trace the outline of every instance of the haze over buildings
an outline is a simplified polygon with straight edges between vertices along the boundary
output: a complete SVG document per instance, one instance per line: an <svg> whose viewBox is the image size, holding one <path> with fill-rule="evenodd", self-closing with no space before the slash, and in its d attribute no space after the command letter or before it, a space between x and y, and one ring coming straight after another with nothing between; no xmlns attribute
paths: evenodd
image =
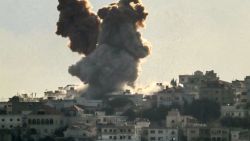
<svg viewBox="0 0 250 141"><path fill-rule="evenodd" d="M148 83L152 80L158 81L169 80L173 77L177 77L178 74L191 73L196 70L206 70L215 69L223 80L231 80L235 78L243 79L249 73L250 65L247 61L250 49L249 45L250 29L249 25L250 21L249 9L250 1L246 0L239 1L235 0L205 1L196 0L191 3L184 0L158 0L156 1L144 0L144 3L150 13L144 33L145 38L151 41L154 47L151 55L143 65L141 75L138 82L142 84ZM55 9L57 5L57 1L45 0L41 1L37 0L30 0L24 1L19 0L15 1L0 1L0 83L0 90L1 96L6 97L14 94L18 91L26 90L31 91L42 92L45 88L53 89L61 85L65 85L69 83L81 83L76 79L71 77L67 72L68 65L73 63L80 57L76 54L72 54L67 48L63 48L67 41L54 35L58 13ZM91 3L96 8L95 11L103 5L112 1L102 1L92 0Z"/></svg>

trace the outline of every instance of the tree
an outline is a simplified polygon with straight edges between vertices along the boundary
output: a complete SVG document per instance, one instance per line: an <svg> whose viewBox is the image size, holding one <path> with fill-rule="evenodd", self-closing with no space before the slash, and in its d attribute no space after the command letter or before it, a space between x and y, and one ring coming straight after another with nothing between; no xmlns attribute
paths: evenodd
<svg viewBox="0 0 250 141"><path fill-rule="evenodd" d="M68 127L66 126L62 127L61 127L57 129L56 129L54 134L58 137L63 137L64 135L64 133L63 132L67 130Z"/></svg>
<svg viewBox="0 0 250 141"><path fill-rule="evenodd" d="M162 106L158 108L153 108L147 109L143 111L142 112L142 117L145 118L149 119L150 121L161 122L163 119L164 121L168 112L171 108L169 107Z"/></svg>
<svg viewBox="0 0 250 141"><path fill-rule="evenodd" d="M170 83L173 87L177 87L177 81L173 78Z"/></svg>
<svg viewBox="0 0 250 141"><path fill-rule="evenodd" d="M122 97L118 97L120 98L115 98L109 101L108 103L111 107L116 108L121 108L129 104L132 105L134 105L132 101L130 99Z"/></svg>
<svg viewBox="0 0 250 141"><path fill-rule="evenodd" d="M202 99L198 100L194 100L191 104L184 107L184 113L188 115L190 115L205 123L209 122L210 121L218 119L220 116L220 105L216 102L211 100L205 99Z"/></svg>
<svg viewBox="0 0 250 141"><path fill-rule="evenodd" d="M56 140L52 137L48 136L45 137L38 140L41 141L54 141Z"/></svg>
<svg viewBox="0 0 250 141"><path fill-rule="evenodd" d="M131 108L129 109L122 114L123 116L127 116L129 121L132 121L136 119L136 112L132 109Z"/></svg>

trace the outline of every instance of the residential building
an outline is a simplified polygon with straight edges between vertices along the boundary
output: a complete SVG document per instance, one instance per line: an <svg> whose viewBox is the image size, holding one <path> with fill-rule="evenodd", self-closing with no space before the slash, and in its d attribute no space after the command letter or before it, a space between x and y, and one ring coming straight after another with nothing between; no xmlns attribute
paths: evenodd
<svg viewBox="0 0 250 141"><path fill-rule="evenodd" d="M98 134L98 138L97 141L140 141L140 137L139 134L136 133L136 130L134 125L124 125L120 126L110 125L104 125L106 126L101 126Z"/></svg>
<svg viewBox="0 0 250 141"><path fill-rule="evenodd" d="M148 127L150 128L145 128L144 131L144 140L149 141L179 141L179 137L178 130L177 128L173 128L159 127Z"/></svg>
<svg viewBox="0 0 250 141"><path fill-rule="evenodd" d="M198 141L202 140L207 141L230 141L230 136L229 138L230 132L230 130L225 128L209 127L193 127L191 128L187 128L187 141Z"/></svg>
<svg viewBox="0 0 250 141"><path fill-rule="evenodd" d="M157 101L157 107L163 106L180 105L189 104L194 100L194 96L192 95L186 94L183 88L179 87L174 87L172 88L167 88L163 90L156 93Z"/></svg>
<svg viewBox="0 0 250 141"><path fill-rule="evenodd" d="M192 128L187 128L186 137L187 135L187 141L194 141L199 140L210 141L210 132L209 128L205 127L190 127Z"/></svg>
<svg viewBox="0 0 250 141"><path fill-rule="evenodd" d="M199 123L197 119L191 116L183 115L181 115L179 111L176 109L171 109L173 110L169 111L167 116L166 117L166 127L171 128L179 128L196 127L203 127L206 125L204 124Z"/></svg>
<svg viewBox="0 0 250 141"><path fill-rule="evenodd" d="M219 128L210 128L210 140L213 141L230 141L230 130L225 128L221 128L217 127Z"/></svg>
<svg viewBox="0 0 250 141"><path fill-rule="evenodd" d="M234 91L231 84L227 82L218 80L220 81L207 81L206 83L202 83L202 84L200 88L200 99L209 99L217 102L221 105L226 105L230 104L230 105L234 104L234 100L235 96L234 95Z"/></svg>
<svg viewBox="0 0 250 141"><path fill-rule="evenodd" d="M250 141L250 131L249 130L237 129L233 129L231 132L231 141Z"/></svg>
<svg viewBox="0 0 250 141"><path fill-rule="evenodd" d="M23 125L23 118L21 114L17 115L11 115L7 114L5 115L0 115L0 129L13 129L18 127L22 127Z"/></svg>
<svg viewBox="0 0 250 141"><path fill-rule="evenodd" d="M250 111L249 109L245 109L245 108L239 105L235 105L229 106L231 105L227 105L225 106L221 106L221 116L224 117L232 117L236 118L234 117L243 118L248 117L250 115Z"/></svg>

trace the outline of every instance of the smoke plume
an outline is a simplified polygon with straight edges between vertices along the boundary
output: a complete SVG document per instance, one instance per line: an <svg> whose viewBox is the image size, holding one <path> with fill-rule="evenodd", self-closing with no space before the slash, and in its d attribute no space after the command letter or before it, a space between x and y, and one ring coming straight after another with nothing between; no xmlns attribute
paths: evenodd
<svg viewBox="0 0 250 141"><path fill-rule="evenodd" d="M67 37L71 40L69 47L70 47L72 51L87 55L91 53L96 47L99 30L99 26L100 22L99 17L92 12L91 12L89 3L85 0L81 1L75 0L58 0L59 4L57 8L60 13L59 20L57 23L57 29L56 33L57 35L61 35L63 37Z"/></svg>
<svg viewBox="0 0 250 141"><path fill-rule="evenodd" d="M114 91L121 90L125 85L134 86L134 83L138 76L138 68L140 59L146 57L149 53L149 44L143 39L138 31L138 27L143 27L143 23L148 15L145 11L145 9L139 0L120 0L119 2L110 4L110 5L99 10L98 15L101 20L100 25L98 19L93 13L85 14L89 8L85 5L86 1L68 0L59 0L60 5L64 6L61 11L59 22L64 21L63 23L67 23L71 27L65 26L58 26L59 31L66 31L64 32L60 32L60 35L66 35L63 33L71 33L67 35L74 35L75 40L71 40L77 48L84 49L89 48L92 50L87 53L83 52L86 56L74 65L69 67L69 73L80 78L80 80L89 85L85 93L92 98L100 98ZM70 15L75 12L70 7L75 7L75 4L79 6L78 3L84 3L80 9L86 12L76 12L79 19L93 19L91 20L67 20L64 15ZM92 45L97 36L92 34L98 34L98 39L96 47L90 46L92 47L84 46L87 44ZM93 23L97 23L87 28L87 27ZM64 2L66 1L72 1L70 2ZM75 25L79 25L76 28ZM97 31L95 32L89 32L91 31Z"/></svg>

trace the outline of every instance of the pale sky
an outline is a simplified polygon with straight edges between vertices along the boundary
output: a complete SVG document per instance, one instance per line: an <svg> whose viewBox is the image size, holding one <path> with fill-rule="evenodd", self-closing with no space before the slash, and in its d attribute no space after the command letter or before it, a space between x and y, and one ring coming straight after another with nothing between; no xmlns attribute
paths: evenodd
<svg viewBox="0 0 250 141"><path fill-rule="evenodd" d="M138 79L138 84L148 84L152 82L164 81L168 81L174 78L178 78L178 74L190 74L197 70L204 71L214 69L219 75L224 80L230 81L236 79L243 79L246 75L250 75L250 38L250 0L145 0L143 1L150 14L146 22L147 26L142 30L144 38L148 39L153 45L151 55L143 61L141 68L141 74ZM6 98L21 92L36 92L42 95L44 90L54 90L59 86L63 86L69 84L78 84L81 82L76 78L71 76L67 71L68 67L80 59L79 55L70 51L67 47L68 40L55 35L58 13L56 9L57 4L57 0L0 0L0 98ZM109 4L113 0L90 0L93 6L95 11L104 5Z"/></svg>

